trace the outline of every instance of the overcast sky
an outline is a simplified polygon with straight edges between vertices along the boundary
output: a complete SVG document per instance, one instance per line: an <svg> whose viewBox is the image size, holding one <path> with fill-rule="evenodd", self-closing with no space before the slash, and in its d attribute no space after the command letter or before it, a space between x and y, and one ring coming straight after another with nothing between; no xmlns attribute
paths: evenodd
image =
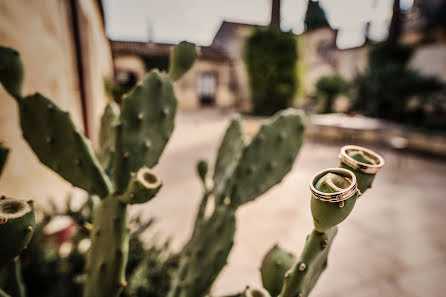
<svg viewBox="0 0 446 297"><path fill-rule="evenodd" d="M175 43L185 39L201 45L209 45L223 20L255 24L268 24L270 17L270 10L271 0L103 0L105 6L107 34L111 39L118 40L147 41L150 35L153 41ZM378 40L386 37L388 23L391 17L393 0L320 0L321 4L325 11L331 26L340 30L337 42L339 48L347 48L361 45L364 41L365 24L371 20L372 25L370 32L371 37ZM307 0L282 0L282 29L291 29L296 33L301 33L303 29L303 21L306 9ZM414 0L402 0L403 5L410 5Z"/></svg>

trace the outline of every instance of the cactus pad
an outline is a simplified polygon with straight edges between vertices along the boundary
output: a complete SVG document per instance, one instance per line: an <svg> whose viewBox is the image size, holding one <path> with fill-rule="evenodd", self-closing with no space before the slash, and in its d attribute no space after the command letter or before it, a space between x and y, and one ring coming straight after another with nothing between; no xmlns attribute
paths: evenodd
<svg viewBox="0 0 446 297"><path fill-rule="evenodd" d="M0 199L0 239L7 241L7 244L0 244L0 268L6 264L19 254L27 245L31 239L34 232L35 226L34 208L33 207L32 202L27 202L2 196Z"/></svg>
<svg viewBox="0 0 446 297"><path fill-rule="evenodd" d="M290 171L301 146L303 141L304 121L302 113L294 109L287 109L287 110L277 113L271 120L263 124L248 146L244 150L241 157L235 172L231 194L231 204L236 206L241 205L254 199L268 190L281 181L286 174Z"/></svg>
<svg viewBox="0 0 446 297"><path fill-rule="evenodd" d="M162 186L161 180L157 177L153 171L146 167L143 167L132 177L130 182L128 188L123 195L118 198L122 203L135 204L139 204L144 203L151 200L158 192Z"/></svg>
<svg viewBox="0 0 446 297"><path fill-rule="evenodd" d="M9 153L9 149L2 145L2 143L0 143L0 177L1 175Z"/></svg>
<svg viewBox="0 0 446 297"><path fill-rule="evenodd" d="M92 194L97 194L102 197L108 194L110 187L110 183L108 178L103 171L97 160L89 142L81 132L77 130L68 113L62 110L50 100L39 94L28 96L19 101L20 113L20 121L24 137L40 160L44 164L75 186L83 189Z"/></svg>
<svg viewBox="0 0 446 297"><path fill-rule="evenodd" d="M116 147L114 173L115 186L120 194L125 190L130 178L130 174L135 172L144 165L151 168L157 164L173 130L177 104L172 84L168 76L157 71L152 71L146 74L141 84L134 89L124 100L124 102L119 120L117 124Z"/></svg>
<svg viewBox="0 0 446 297"><path fill-rule="evenodd" d="M253 288L247 287L241 296L242 297L271 297L271 295L265 289L259 288Z"/></svg>
<svg viewBox="0 0 446 297"><path fill-rule="evenodd" d="M214 187L213 191L217 204L221 204L226 196L233 174L243 151L244 146L244 142L242 124L240 116L235 116L232 120L226 132L218 150L216 162L214 168L214 174L213 179L214 183Z"/></svg>
<svg viewBox="0 0 446 297"><path fill-rule="evenodd" d="M223 267L225 266L228 256L233 244L233 239L235 232L235 213L225 206L219 206L207 220L202 221L198 229L188 243L183 251L183 255L180 261L180 265L169 293L168 297L188 297L192 296L197 297L205 296L209 291L214 281Z"/></svg>
<svg viewBox="0 0 446 297"><path fill-rule="evenodd" d="M109 175L113 165L113 159L115 148L116 135L115 130L115 125L118 119L120 111L118 105L114 101L110 101L107 105L101 118L101 125L99 135L99 150L97 154L100 162L102 166Z"/></svg>
<svg viewBox="0 0 446 297"><path fill-rule="evenodd" d="M273 296L278 296L283 286L285 273L294 265L297 260L296 256L291 253L286 251L282 249L277 245L273 246L265 256L262 262L260 270L261 274L263 287Z"/></svg>
<svg viewBox="0 0 446 297"><path fill-rule="evenodd" d="M24 77L24 71L22 62L19 54L16 50L9 48L0 46L0 81L1 83L10 95L17 99L21 98L22 94L22 88Z"/></svg>
<svg viewBox="0 0 446 297"><path fill-rule="evenodd" d="M118 297L127 284L125 280L125 272L128 255L128 244L129 236L127 226L127 204L123 204L114 196L110 196L100 202L94 211L93 222L94 228L90 235L92 244L89 251L87 263L88 276L87 277L88 281L85 282L83 296L86 297Z"/></svg>
<svg viewBox="0 0 446 297"><path fill-rule="evenodd" d="M169 76L174 82L180 78L191 68L195 61L197 57L197 48L195 44L184 41L174 47L170 56L169 65Z"/></svg>

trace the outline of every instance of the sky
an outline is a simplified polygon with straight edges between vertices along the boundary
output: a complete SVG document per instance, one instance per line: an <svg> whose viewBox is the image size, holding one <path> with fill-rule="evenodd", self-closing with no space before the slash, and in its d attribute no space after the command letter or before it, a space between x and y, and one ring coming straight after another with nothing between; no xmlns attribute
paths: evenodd
<svg viewBox="0 0 446 297"><path fill-rule="evenodd" d="M146 41L150 40L158 42L176 43L183 40L187 40L202 45L210 45L214 36L223 20L263 25L269 24L271 0L104 0L107 36L113 40ZM387 29L391 17L393 0L320 0L320 4L324 9L331 27L339 30L337 44L338 48L348 48L362 45L365 40L365 29L367 21L371 23L369 37L378 41L384 39L387 35ZM292 30L299 35L304 29L303 21L308 0L282 0L281 14L282 18L282 30ZM411 6L414 0L401 0L402 7L406 8Z"/></svg>

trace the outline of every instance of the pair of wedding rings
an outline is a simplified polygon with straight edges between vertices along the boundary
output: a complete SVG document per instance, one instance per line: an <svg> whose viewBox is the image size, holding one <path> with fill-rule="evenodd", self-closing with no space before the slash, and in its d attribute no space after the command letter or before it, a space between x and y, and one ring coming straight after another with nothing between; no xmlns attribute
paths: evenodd
<svg viewBox="0 0 446 297"><path fill-rule="evenodd" d="M328 168L330 169L325 169L317 173L312 179L310 185L310 189L314 197L319 200L334 203L344 201L352 197L356 194L360 195L361 194L357 186L357 180L355 174L350 170L342 168ZM368 149L358 146L349 145L342 147L339 157L341 162L354 170L356 170L368 174L376 174L384 164L384 159L376 153ZM338 192L332 193L325 193L316 189L315 186L319 179L327 173L335 173L351 181L350 186ZM355 150L362 152L375 161L376 164L367 164L356 160L349 156L348 151Z"/></svg>

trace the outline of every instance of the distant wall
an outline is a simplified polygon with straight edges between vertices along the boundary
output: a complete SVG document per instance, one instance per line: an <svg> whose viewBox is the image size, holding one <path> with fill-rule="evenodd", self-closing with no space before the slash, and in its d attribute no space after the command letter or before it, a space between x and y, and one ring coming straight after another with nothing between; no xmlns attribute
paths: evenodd
<svg viewBox="0 0 446 297"><path fill-rule="evenodd" d="M418 47L412 60L410 64L411 67L419 71L423 74L436 76L440 78L446 82L446 44L435 44L423 45Z"/></svg>
<svg viewBox="0 0 446 297"><path fill-rule="evenodd" d="M12 1L0 1L0 45L16 48L21 54L25 67L25 94L39 92L50 98L71 114L75 123L82 129L84 123L77 58L72 26L72 13L69 1L49 0L16 0ZM40 200L50 197L61 198L72 186L41 164L23 139L19 126L16 104L0 86L0 141L10 148L11 152L0 182L0 193L20 198ZM100 13L96 1L86 0L78 0L77 4L80 19L81 45L84 61L80 61L83 68L86 99L87 120L91 136L94 140L98 128L99 116L106 101L104 90L103 77L112 74L110 50L105 36Z"/></svg>

